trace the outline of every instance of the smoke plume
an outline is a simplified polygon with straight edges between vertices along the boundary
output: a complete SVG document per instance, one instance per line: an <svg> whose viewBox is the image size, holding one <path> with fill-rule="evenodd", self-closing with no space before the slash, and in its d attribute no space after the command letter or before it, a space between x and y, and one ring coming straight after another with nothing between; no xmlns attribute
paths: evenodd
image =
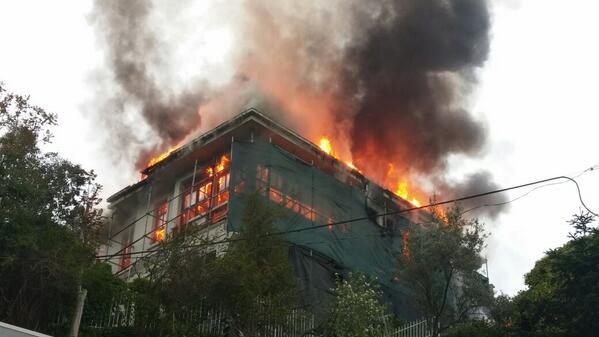
<svg viewBox="0 0 599 337"><path fill-rule="evenodd" d="M392 189L399 185L423 180L431 182L433 191L414 191L421 200L432 192L450 195L495 186L490 175L484 171L472 173L461 182L447 181L448 158L455 155L472 156L482 153L486 139L485 124L471 115L469 99L477 83L477 73L486 60L489 52L490 13L486 0L388 0L272 1L264 0L200 1L202 7L193 2L141 1L97 0L90 16L103 46L110 79L118 89L102 100L111 107L110 116L103 112L98 114L105 124L115 130L114 145L121 150L137 144L140 168L149 154L172 147L228 118L249 104L268 106L267 112L315 142L323 135L333 139L336 154L341 160L353 162L365 175ZM131 138L122 126L114 126L117 116L134 114L153 134L151 142ZM195 43L214 33L222 40L232 39L216 60L209 57L223 43ZM181 69L187 69L194 75L181 76Z"/></svg>

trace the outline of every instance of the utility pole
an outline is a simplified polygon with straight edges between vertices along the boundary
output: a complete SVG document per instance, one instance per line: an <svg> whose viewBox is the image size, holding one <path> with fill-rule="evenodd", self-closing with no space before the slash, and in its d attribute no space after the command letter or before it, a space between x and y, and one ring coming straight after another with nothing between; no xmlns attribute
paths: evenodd
<svg viewBox="0 0 599 337"><path fill-rule="evenodd" d="M69 337L78 337L78 334L84 306L85 301L87 293L87 289L82 288L81 284L79 284L77 298L76 307L72 317L71 323L71 327Z"/></svg>
<svg viewBox="0 0 599 337"><path fill-rule="evenodd" d="M94 209L94 206L98 201L99 186L88 186L87 194L83 199L84 206L81 211L78 227L79 231L79 238L83 244L89 240L88 234L89 235L88 231L92 230L97 217L101 217L101 211L97 213ZM77 298L74 312L72 316L69 337L78 337L80 325L87 293L87 289L83 288L82 281L84 272L81 267L79 274Z"/></svg>

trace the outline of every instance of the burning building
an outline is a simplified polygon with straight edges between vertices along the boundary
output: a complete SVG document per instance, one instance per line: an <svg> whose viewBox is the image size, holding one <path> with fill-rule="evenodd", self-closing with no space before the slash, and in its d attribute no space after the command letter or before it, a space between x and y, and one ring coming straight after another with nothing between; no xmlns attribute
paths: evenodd
<svg viewBox="0 0 599 337"><path fill-rule="evenodd" d="M410 221L417 221L423 214L419 212L409 212L404 215L373 216L403 209L414 208L414 204L372 182L349 163L344 163L330 154L330 143L314 144L255 109L249 109L185 145L166 153L143 170L142 180L125 188L108 198L113 213L108 251L114 272L125 278L143 274L143 261L171 232L191 226L201 229L209 237L219 242L239 230L246 197L257 192L264 200L283 209L286 216L276 224L277 230L285 232L284 237L291 245L290 256L296 275L301 281L308 296L318 299L333 286L334 274L358 270L378 279L384 292L396 310L406 307L402 288L394 279L394 260L402 248L402 233ZM212 245L210 249L218 255L222 253L224 243ZM349 219L364 219L345 223Z"/></svg>

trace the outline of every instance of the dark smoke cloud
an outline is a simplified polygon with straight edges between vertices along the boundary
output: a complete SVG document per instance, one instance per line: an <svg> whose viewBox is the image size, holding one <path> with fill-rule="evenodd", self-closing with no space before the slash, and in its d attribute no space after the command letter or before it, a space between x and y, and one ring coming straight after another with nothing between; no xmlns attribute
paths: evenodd
<svg viewBox="0 0 599 337"><path fill-rule="evenodd" d="M442 178L447 168L448 156L455 154L474 155L480 153L486 142L485 125L469 114L467 98L476 83L476 72L486 61L489 51L490 14L486 0L396 0L382 1L370 11L358 12L354 19L357 26L365 27L365 31L352 41L345 51L341 96L353 103L352 111L339 111L339 119L351 118L352 153L358 167L365 167L367 175L376 177L386 171L387 160L373 160L377 158L391 159L400 176L415 174L437 181L436 188L444 197L466 195L496 188L491 175L483 171L471 175L459 184L444 182ZM502 203L504 196L495 196L489 200L473 202ZM494 217L503 209L498 206L484 211Z"/></svg>
<svg viewBox="0 0 599 337"><path fill-rule="evenodd" d="M486 60L489 48L488 36L490 25L489 13L485 2L480 0L400 0L386 3L386 11L368 18L382 23L370 27L362 39L348 48L344 82L349 83L347 96L361 96L357 101L352 133L353 150L357 158L372 158L371 151L380 151L397 162L409 163L405 167L420 172L430 172L444 168L446 157L453 153L474 154L484 145L485 131L482 124L474 120L463 105L462 98L468 94L469 86L463 83L473 81L472 72Z"/></svg>
<svg viewBox="0 0 599 337"><path fill-rule="evenodd" d="M164 65L174 62L169 52L174 45L185 42L186 37L166 32L152 21L153 16L168 11L168 25L181 25L195 9L193 1L172 2L156 0L96 0L91 17L99 35L105 43L106 59L117 90L104 100L109 107L99 114L111 127L119 148L138 147L141 167L149 154L176 144L201 129L212 127L251 102L262 101L276 117L311 139L326 134L335 139L365 174L381 183L388 183L389 163L393 163L394 174L399 177L418 177L433 183L433 191L449 196L496 187L490 174L482 171L468 176L461 182L447 181L448 157L455 155L473 156L482 153L486 140L485 124L471 115L468 99L476 85L477 71L485 64L489 51L490 15L487 0L314 0L232 0L228 2L214 1L208 16L191 23L217 18L235 33L232 81L216 87L203 80L193 79L176 91L165 90L162 80L172 68ZM134 134L135 125L116 125L132 108L155 134L155 141L148 145ZM489 215L495 216L501 208L494 208Z"/></svg>
<svg viewBox="0 0 599 337"><path fill-rule="evenodd" d="M105 105L103 114L117 115L104 119L110 126L120 130L118 146L128 147L133 143L139 143L139 140L135 141L135 134L139 133L140 122L133 121L132 125L114 125L114 123L126 123L127 103L139 106L139 116L159 137L158 148L173 145L182 139L200 124L199 106L203 99L202 83L194 83L189 87L174 95L162 89L157 82L158 80L151 71L153 66L160 66L168 56L168 49L150 25L149 18L153 9L152 1L142 0L102 0L96 1L91 17L106 46L106 59L114 77L114 81L118 87L117 91L111 99L112 104ZM138 167L142 165L156 148L140 152Z"/></svg>
<svg viewBox="0 0 599 337"><path fill-rule="evenodd" d="M467 176L462 180L452 182L438 181L436 185L437 186L439 195L443 196L443 200L448 200L484 193L498 189L497 185L493 183L492 175L487 171L483 170ZM466 200L459 202L462 211L474 216L485 215L493 219L498 216L510 206L507 202L507 198L505 194L492 194L487 196Z"/></svg>

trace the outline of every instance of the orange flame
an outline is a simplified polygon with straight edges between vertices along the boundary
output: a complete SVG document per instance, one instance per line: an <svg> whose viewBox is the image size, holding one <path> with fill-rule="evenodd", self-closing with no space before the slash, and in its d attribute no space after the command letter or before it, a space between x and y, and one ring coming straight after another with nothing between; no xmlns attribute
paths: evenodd
<svg viewBox="0 0 599 337"><path fill-rule="evenodd" d="M222 171L227 167L228 167L230 160L227 155L223 155L220 159L219 163L216 166L216 172L218 173Z"/></svg>
<svg viewBox="0 0 599 337"><path fill-rule="evenodd" d="M146 167L150 167L162 161L171 155L171 153L175 151L178 147L179 146L176 146L169 149L169 150L154 157L150 159Z"/></svg>
<svg viewBox="0 0 599 337"><path fill-rule="evenodd" d="M389 163L384 184L396 194L396 195L412 204L417 207L421 207L421 202L409 191L408 186L407 180L401 178L397 180L397 186L389 186L394 184L393 182L398 176L392 163ZM325 136L321 136L319 140L319 146L321 150L327 154L332 156L337 159L339 159L336 155L331 142L329 138ZM348 167L357 171L362 172L350 161L343 161Z"/></svg>
<svg viewBox="0 0 599 337"><path fill-rule="evenodd" d="M361 173L361 172L352 162L348 161L346 161L345 164L352 169L357 171Z"/></svg>
<svg viewBox="0 0 599 337"><path fill-rule="evenodd" d="M408 186L407 181L403 180L398 182L397 187L394 193L401 198L409 202L413 205L417 207L420 207L421 205L420 201L410 194L408 190Z"/></svg>
<svg viewBox="0 0 599 337"><path fill-rule="evenodd" d="M319 146L323 152L324 152L329 155L333 155L332 152L332 146L330 140L326 137L324 136L320 138L319 142Z"/></svg>
<svg viewBox="0 0 599 337"><path fill-rule="evenodd" d="M213 176L214 172L219 173L229 166L230 159L229 158L226 154L222 156L221 157L219 161L214 168L210 166L206 168L206 174L209 176Z"/></svg>
<svg viewBox="0 0 599 337"><path fill-rule="evenodd" d="M156 229L154 233L154 241L157 242L162 241L165 239L165 235L166 233L165 228L158 228L160 229Z"/></svg>
<svg viewBox="0 0 599 337"><path fill-rule="evenodd" d="M340 159L336 154L336 153L333 149L332 144L329 138L325 136L322 136L319 140L319 146L322 151L338 160L340 160ZM343 161L345 165L349 166L348 167L361 173L361 171L350 161Z"/></svg>

